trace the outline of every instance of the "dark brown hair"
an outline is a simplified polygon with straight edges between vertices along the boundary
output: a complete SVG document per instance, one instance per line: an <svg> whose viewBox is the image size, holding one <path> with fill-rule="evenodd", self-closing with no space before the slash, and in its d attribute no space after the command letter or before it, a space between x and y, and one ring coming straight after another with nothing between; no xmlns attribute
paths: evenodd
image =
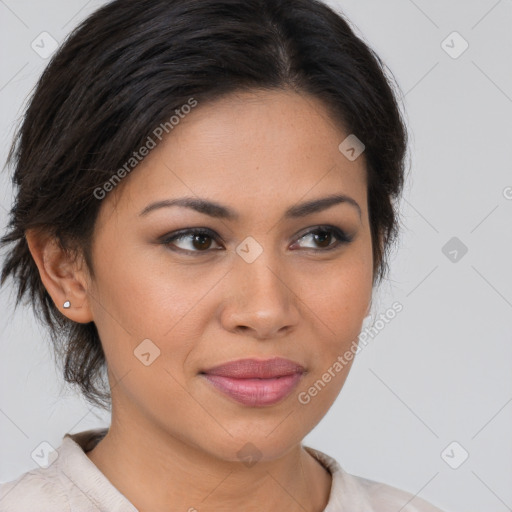
<svg viewBox="0 0 512 512"><path fill-rule="evenodd" d="M73 31L53 57L38 82L7 159L14 169L12 181L16 192L7 234L0 240L1 246L12 244L3 263L0 285L11 276L17 289L16 305L28 294L37 317L47 325L67 382L76 384L91 404L109 408L110 395L105 377L105 357L94 321L83 325L70 320L58 311L42 282L24 236L27 228L41 228L72 254L82 254L92 277L91 238L101 203L94 194L146 141L149 135L192 97L201 104L237 91L256 89L289 89L314 95L328 107L333 119L365 144L364 156L367 168L368 202L374 258L374 283L381 282L388 270L388 253L399 232L396 201L403 189L407 134L393 88L400 92L377 55L353 31L346 20L327 5L315 0L114 0L98 10Z"/></svg>

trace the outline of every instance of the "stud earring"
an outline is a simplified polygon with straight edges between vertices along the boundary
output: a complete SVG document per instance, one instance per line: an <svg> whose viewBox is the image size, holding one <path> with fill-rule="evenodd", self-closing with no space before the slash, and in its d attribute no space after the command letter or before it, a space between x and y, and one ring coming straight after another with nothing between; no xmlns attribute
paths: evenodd
<svg viewBox="0 0 512 512"><path fill-rule="evenodd" d="M63 304L63 308L67 308L66 309L70 308L71 304L69 300L68 300Z"/></svg>

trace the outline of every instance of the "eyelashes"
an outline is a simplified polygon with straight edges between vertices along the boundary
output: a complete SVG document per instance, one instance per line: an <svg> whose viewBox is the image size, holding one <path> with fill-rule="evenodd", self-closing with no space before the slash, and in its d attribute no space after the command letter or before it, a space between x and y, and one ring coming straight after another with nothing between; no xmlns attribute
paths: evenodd
<svg viewBox="0 0 512 512"><path fill-rule="evenodd" d="M173 251L196 256L197 255L211 253L212 251L223 250L223 247L219 246L220 238L215 232L207 228L188 228L171 233L161 238L159 242ZM322 225L308 231L300 235L298 239L292 244L295 246L302 240L309 239L311 244L321 244L314 247L306 247L305 250L317 253L325 252L336 249L351 242L354 238L336 226ZM187 241L188 248L178 247L175 242L182 242ZM212 241L218 246L212 248Z"/></svg>
<svg viewBox="0 0 512 512"><path fill-rule="evenodd" d="M193 237L192 239L192 243L198 242L200 246L205 246L204 240L207 239L213 240L217 243L221 238L212 231L205 228L191 228L172 233L163 239L161 243L168 246L174 245L176 241L182 240ZM174 250L185 252L201 252L203 253L211 251L210 246L211 244L206 243L207 247L206 246L207 251L203 250L195 251L186 249L168 247ZM213 250L220 250L218 247Z"/></svg>

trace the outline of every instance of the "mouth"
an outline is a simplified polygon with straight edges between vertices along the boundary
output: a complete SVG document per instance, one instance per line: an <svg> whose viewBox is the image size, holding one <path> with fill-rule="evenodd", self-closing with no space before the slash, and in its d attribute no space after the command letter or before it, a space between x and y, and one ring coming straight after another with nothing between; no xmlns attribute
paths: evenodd
<svg viewBox="0 0 512 512"><path fill-rule="evenodd" d="M268 360L244 359L230 362L199 372L214 389L244 405L253 407L271 405L278 403L288 396L297 385L305 372L305 368L301 365L290 360L276 357Z"/></svg>

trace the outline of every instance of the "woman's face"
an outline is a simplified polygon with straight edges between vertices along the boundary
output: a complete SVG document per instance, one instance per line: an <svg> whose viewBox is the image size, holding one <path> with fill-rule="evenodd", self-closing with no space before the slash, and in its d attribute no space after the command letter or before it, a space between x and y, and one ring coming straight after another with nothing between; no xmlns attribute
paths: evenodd
<svg viewBox="0 0 512 512"><path fill-rule="evenodd" d="M337 146L348 136L331 122L322 102L293 92L263 92L236 94L213 103L198 104L103 202L95 231L92 257L96 278L90 283L88 303L103 344L109 368L113 401L113 422L146 434L151 429L223 460L238 460L248 450L267 460L278 457L304 438L328 411L343 385L352 361L344 355L354 348L370 303L372 288L372 249L368 214L364 154L354 160L348 159ZM246 358L265 360L278 356L303 365L304 373L283 379L296 384L287 394L275 379L246 382L244 393L234 380L216 379L237 386L237 398L219 390L203 372L209 368ZM186 198L220 205L198 209L154 204ZM307 208L300 206L337 195L352 199ZM338 230L353 240L349 242L337 241ZM207 230L207 234L182 233L192 228ZM182 236L170 240L180 230Z"/></svg>

